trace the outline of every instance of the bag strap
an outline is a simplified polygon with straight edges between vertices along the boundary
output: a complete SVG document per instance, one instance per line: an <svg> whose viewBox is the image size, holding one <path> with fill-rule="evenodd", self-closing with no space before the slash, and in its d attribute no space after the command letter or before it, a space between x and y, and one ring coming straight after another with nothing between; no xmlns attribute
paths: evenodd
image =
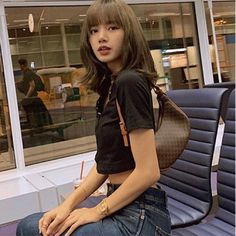
<svg viewBox="0 0 236 236"><path fill-rule="evenodd" d="M154 84L150 82L151 86L155 93L156 93L157 97L156 96L159 106L159 110L157 127L155 127L155 132L160 128L162 121L164 113L164 104L167 99L168 101L168 98L164 92L157 86ZM129 146L128 139L128 133L126 129L124 120L122 115L120 106L117 99L116 100L116 105L120 121L119 123L122 136L123 136L124 146ZM154 123L155 125L155 122Z"/></svg>
<svg viewBox="0 0 236 236"><path fill-rule="evenodd" d="M122 115L120 106L117 99L116 100L116 104L119 117L120 121L119 123L122 136L123 136L124 146L128 147L129 146L128 139L128 133L126 129L124 120Z"/></svg>
<svg viewBox="0 0 236 236"><path fill-rule="evenodd" d="M160 128L164 114L164 104L166 100L167 102L168 98L164 92L159 88L160 87L156 85L151 82L150 83L150 84L152 88L157 96L156 97L159 105L159 109L158 118L157 127L155 127L155 132Z"/></svg>

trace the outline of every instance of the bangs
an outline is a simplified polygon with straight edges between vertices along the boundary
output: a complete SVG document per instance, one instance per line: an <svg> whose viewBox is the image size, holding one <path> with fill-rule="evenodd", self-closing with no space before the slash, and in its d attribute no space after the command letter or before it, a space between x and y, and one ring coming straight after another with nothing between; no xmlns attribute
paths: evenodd
<svg viewBox="0 0 236 236"><path fill-rule="evenodd" d="M107 24L114 23L123 28L122 15L121 17L120 11L120 7L115 4L113 3L115 2L103 1L99 1L92 5L87 12L87 25L89 30L92 26L96 26L100 24Z"/></svg>

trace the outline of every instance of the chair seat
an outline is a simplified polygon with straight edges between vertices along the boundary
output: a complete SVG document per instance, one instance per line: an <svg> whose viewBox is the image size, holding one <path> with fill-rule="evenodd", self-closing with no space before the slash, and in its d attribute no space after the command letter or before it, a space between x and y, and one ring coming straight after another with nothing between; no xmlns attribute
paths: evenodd
<svg viewBox="0 0 236 236"><path fill-rule="evenodd" d="M234 236L234 230L235 230L233 226L220 220L216 218L213 219L206 223L202 223L197 225L194 225L189 227L172 230L172 236Z"/></svg>
<svg viewBox="0 0 236 236"><path fill-rule="evenodd" d="M167 95L184 111L189 118L191 126L191 132L188 143L183 152L173 165L165 171L161 172L161 179L157 182L162 185L168 196L168 202L171 219L172 228L183 227L198 223L207 215L211 208L212 203L211 184L210 174L211 172L212 160L217 133L220 109L223 94L226 92L226 89L214 88L216 89L207 88L202 89L176 90L168 91Z"/></svg>
<svg viewBox="0 0 236 236"><path fill-rule="evenodd" d="M172 228L181 227L182 225L186 225L196 223L200 221L206 214L209 208L209 203L204 202L196 198L192 197L177 190L175 190L161 184L159 185L163 188L162 189L166 191L168 195L168 209L170 213L171 218L171 222Z"/></svg>
<svg viewBox="0 0 236 236"><path fill-rule="evenodd" d="M232 91L229 99L226 118L225 127L221 150L217 174L217 187L218 201L219 207L214 217L208 221L199 223L198 225L194 225L183 228L180 228L172 230L172 235L175 236L234 236L235 234L235 167L235 143L231 140L235 140L235 91Z"/></svg>

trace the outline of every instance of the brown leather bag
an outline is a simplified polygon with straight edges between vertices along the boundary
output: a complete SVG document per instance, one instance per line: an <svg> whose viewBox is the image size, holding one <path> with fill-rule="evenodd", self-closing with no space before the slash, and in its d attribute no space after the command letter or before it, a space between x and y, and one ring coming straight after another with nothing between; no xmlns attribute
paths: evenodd
<svg viewBox="0 0 236 236"><path fill-rule="evenodd" d="M152 85L153 89L157 95L157 99L159 106L159 114L158 118L155 118L156 125L155 134L155 138L157 155L160 169L162 171L170 167L177 159L181 154L186 146L189 138L190 132L190 123L188 117L158 86ZM116 100L116 104L120 120L120 127L124 142L124 146L129 146L128 139L128 134L126 130L124 121L117 98Z"/></svg>

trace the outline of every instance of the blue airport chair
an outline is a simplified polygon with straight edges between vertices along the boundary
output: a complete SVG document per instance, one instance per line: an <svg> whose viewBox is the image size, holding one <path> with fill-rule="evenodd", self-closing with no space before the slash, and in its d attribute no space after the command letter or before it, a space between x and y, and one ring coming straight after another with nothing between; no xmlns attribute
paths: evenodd
<svg viewBox="0 0 236 236"><path fill-rule="evenodd" d="M235 81L229 81L231 82L226 82L210 84L204 86L204 88L226 88L228 89L225 93L222 99L221 114L221 118L222 116L223 121L225 121L226 112L228 104L228 100L231 93L234 88L235 90Z"/></svg>
<svg viewBox="0 0 236 236"><path fill-rule="evenodd" d="M192 226L184 228L179 228L172 231L173 236L235 236L235 90L233 90L230 95L229 100L226 117L225 123L225 127L219 162L217 174L217 184L218 198L219 208L214 218L207 222Z"/></svg>
<svg viewBox="0 0 236 236"><path fill-rule="evenodd" d="M161 173L161 177L159 182L161 187L165 190L168 196L168 207L171 217L172 228L181 227L193 224L198 222L206 216L211 208L212 203L211 180L211 167L219 120L222 97L226 89L221 88L211 89L205 88L203 89L177 90L172 90L167 93L170 98L186 113L190 120L191 128L191 132L189 141L185 149L178 160L167 170Z"/></svg>

